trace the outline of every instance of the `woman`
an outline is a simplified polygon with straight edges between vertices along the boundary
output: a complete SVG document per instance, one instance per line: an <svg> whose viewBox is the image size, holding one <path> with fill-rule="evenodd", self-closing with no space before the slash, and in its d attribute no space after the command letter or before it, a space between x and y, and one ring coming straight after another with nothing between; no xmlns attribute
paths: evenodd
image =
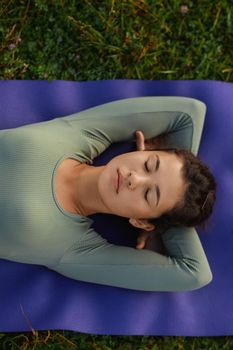
<svg viewBox="0 0 233 350"><path fill-rule="evenodd" d="M146 140L166 132L168 146L176 146L190 149L193 153L197 153L204 121L205 105L201 102L193 99L177 97L144 97L113 102L84 111L70 116L8 130L3 130L0 135L1 149L1 223L0 254L1 258L20 262L44 265L66 276L79 280L138 290L157 291L167 291L190 290L202 287L211 281L212 275L198 236L193 228L171 228L162 234L162 240L167 252L165 256L152 251L112 245L91 228L93 221L87 216L96 212L111 213L128 217L132 225L148 230L154 229L147 219L158 217L173 207L184 196L186 184L182 176L182 159L173 154L160 151L154 153L141 151L116 157L105 166L97 167L91 166L93 159L102 152L113 142L125 141L133 138L136 130L141 130ZM152 172L146 178L143 174L142 167Z"/></svg>

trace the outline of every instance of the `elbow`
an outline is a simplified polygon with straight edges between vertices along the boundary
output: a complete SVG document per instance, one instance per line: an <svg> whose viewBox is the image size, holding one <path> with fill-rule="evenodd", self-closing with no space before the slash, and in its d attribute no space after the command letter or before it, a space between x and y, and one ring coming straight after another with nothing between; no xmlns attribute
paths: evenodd
<svg viewBox="0 0 233 350"><path fill-rule="evenodd" d="M201 269L193 273L191 281L189 290L192 290L199 289L207 285L213 280L213 276L211 271L209 267L208 269L207 266L205 269Z"/></svg>
<svg viewBox="0 0 233 350"><path fill-rule="evenodd" d="M199 273L196 280L196 289L202 288L203 287L207 285L212 281L213 277L212 273L209 269L208 274L206 271L205 274Z"/></svg>
<svg viewBox="0 0 233 350"><path fill-rule="evenodd" d="M205 103L202 101L195 99L193 99L193 109L196 115L200 116L198 117L202 116L203 120L204 119L206 112L207 108Z"/></svg>

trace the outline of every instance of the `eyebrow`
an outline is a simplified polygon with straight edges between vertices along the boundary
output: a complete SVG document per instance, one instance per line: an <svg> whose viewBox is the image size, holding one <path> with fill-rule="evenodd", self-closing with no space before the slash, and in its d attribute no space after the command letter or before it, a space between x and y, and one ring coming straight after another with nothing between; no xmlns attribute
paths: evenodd
<svg viewBox="0 0 233 350"><path fill-rule="evenodd" d="M158 205L160 198L160 190L158 186L156 184L156 188L157 200L156 206L158 206Z"/></svg>
<svg viewBox="0 0 233 350"><path fill-rule="evenodd" d="M160 164L160 160L158 155L156 154L157 161L156 162L156 172L159 168Z"/></svg>
<svg viewBox="0 0 233 350"><path fill-rule="evenodd" d="M155 186L156 188L157 201L156 206L158 206L160 198L160 190L158 186L158 185ZM156 153L156 158L157 158L156 162L156 166L155 171L158 171L160 164L160 159L158 155Z"/></svg>

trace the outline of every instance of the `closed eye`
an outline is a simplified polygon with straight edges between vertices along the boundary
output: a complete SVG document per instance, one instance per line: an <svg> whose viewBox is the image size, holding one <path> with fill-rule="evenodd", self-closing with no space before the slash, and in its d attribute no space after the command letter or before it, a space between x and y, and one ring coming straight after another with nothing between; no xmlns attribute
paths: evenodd
<svg viewBox="0 0 233 350"><path fill-rule="evenodd" d="M148 159L144 164L145 169L148 174L150 171L148 167ZM147 189L144 194L144 197L148 204L148 198L147 197L149 190L150 189Z"/></svg>
<svg viewBox="0 0 233 350"><path fill-rule="evenodd" d="M156 193L157 201L156 206L158 205L160 198L160 190L158 186L156 186ZM156 157L157 158L156 163L155 172L157 172L160 166L160 159L157 154ZM144 164L145 169L148 174L150 171L148 167L148 162L149 158ZM148 204L149 204L147 196L148 196L149 189L147 189L144 194L144 197Z"/></svg>
<svg viewBox="0 0 233 350"><path fill-rule="evenodd" d="M148 202L148 198L147 197L149 190L148 188L145 192L144 197L147 202Z"/></svg>
<svg viewBox="0 0 233 350"><path fill-rule="evenodd" d="M144 165L146 172L149 172L149 170L147 162L147 160L144 164Z"/></svg>
<svg viewBox="0 0 233 350"><path fill-rule="evenodd" d="M144 163L144 167L147 173L151 172L150 171L148 167L148 163L147 165L148 161L148 160ZM148 204L147 194L148 195L149 190L148 188L144 194L144 197Z"/></svg>

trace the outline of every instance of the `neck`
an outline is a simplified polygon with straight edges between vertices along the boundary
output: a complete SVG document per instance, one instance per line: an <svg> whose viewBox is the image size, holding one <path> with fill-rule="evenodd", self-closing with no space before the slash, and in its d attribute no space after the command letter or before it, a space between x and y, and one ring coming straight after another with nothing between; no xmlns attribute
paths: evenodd
<svg viewBox="0 0 233 350"><path fill-rule="evenodd" d="M97 167L88 165L85 164L82 168L78 169L77 167L77 173L74 174L74 178L71 184L70 190L71 198L72 202L77 213L86 216L98 213L108 213L100 197L98 187L98 183L99 177L104 167L105 166L101 166Z"/></svg>

